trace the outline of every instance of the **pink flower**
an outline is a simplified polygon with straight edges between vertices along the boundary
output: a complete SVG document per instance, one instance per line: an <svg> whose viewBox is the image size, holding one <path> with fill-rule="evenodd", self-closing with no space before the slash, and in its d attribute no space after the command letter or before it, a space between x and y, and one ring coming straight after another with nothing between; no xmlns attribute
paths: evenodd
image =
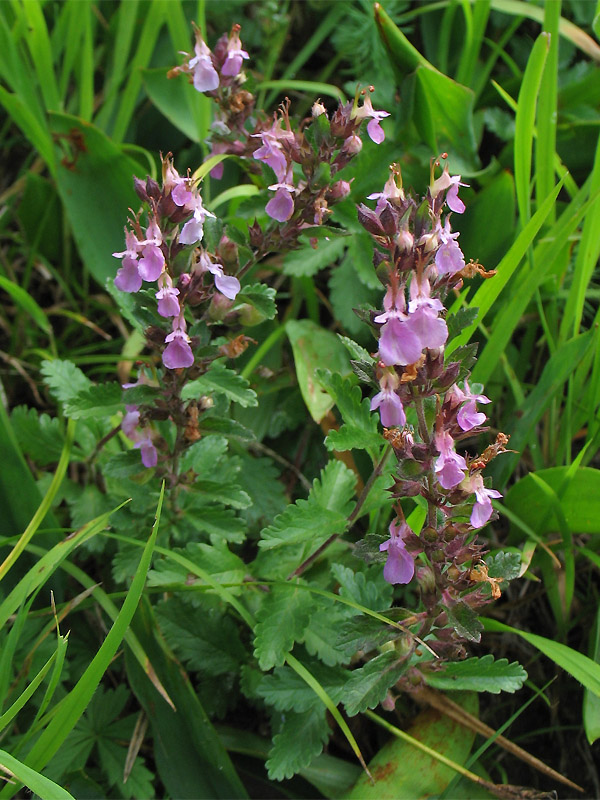
<svg viewBox="0 0 600 800"><path fill-rule="evenodd" d="M460 236L458 232L452 233L448 216L445 221L444 229L439 229L437 235L441 244L435 255L435 262L438 274L442 275L447 274L452 275L462 270L465 266L464 256L456 240Z"/></svg>
<svg viewBox="0 0 600 800"><path fill-rule="evenodd" d="M243 59L249 59L248 53L242 49L241 42L238 31L240 26L234 26L227 44L227 56L225 61L221 70L222 75L229 77L236 77L242 68Z"/></svg>
<svg viewBox="0 0 600 800"><path fill-rule="evenodd" d="M480 402L486 404L491 402L489 398L482 394L472 394L469 387L467 380L465 379L464 383L465 389L464 393L456 384L453 388L453 393L457 402L464 403L457 415L457 421L462 430L467 431L484 423L486 419L486 415L482 412L477 412L476 407L476 402Z"/></svg>
<svg viewBox="0 0 600 800"><path fill-rule="evenodd" d="M142 285L142 278L139 273L138 266L138 261L139 253L143 246L132 231L125 230L126 251L112 253L114 257L123 259L122 265L117 272L114 280L114 284L119 290L131 293L139 291Z"/></svg>
<svg viewBox="0 0 600 800"><path fill-rule="evenodd" d="M192 219L185 223L179 235L179 244L190 245L195 244L201 240L203 236L203 224L206 217L210 216L214 217L214 215L203 207L202 199L199 193L193 193L192 201L191 205L194 211Z"/></svg>
<svg viewBox="0 0 600 800"><path fill-rule="evenodd" d="M465 206L458 196L459 186L469 187L460 181L461 176L450 176L446 164L442 174L430 187L431 196L435 199L441 191L448 190L445 198L449 208L456 213L462 214L465 210Z"/></svg>
<svg viewBox="0 0 600 800"><path fill-rule="evenodd" d="M190 346L190 338L186 332L186 324L182 312L180 315L173 320L173 332L165 337L165 342L168 343L162 355L162 360L165 367L169 369L178 369L192 366L194 362L194 356Z"/></svg>
<svg viewBox="0 0 600 800"><path fill-rule="evenodd" d="M213 65L211 57L211 51L203 40L198 29L196 32L196 43L194 49L195 57L191 59L188 64L188 71L193 72L193 84L195 89L200 92L205 92L212 91L218 88L219 84L219 76Z"/></svg>
<svg viewBox="0 0 600 800"><path fill-rule="evenodd" d="M421 348L435 349L443 346L447 340L448 332L445 320L437 315L445 308L439 299L431 298L430 293L430 286L428 280L423 278L419 284L414 277L410 287L409 320L412 331L419 337Z"/></svg>
<svg viewBox="0 0 600 800"><path fill-rule="evenodd" d="M405 197L402 187L398 187L395 177L395 174L392 172L386 182L382 192L377 193L373 193L367 196L367 199L377 199L377 204L374 212L379 215L385 208L388 204L389 199L404 201Z"/></svg>
<svg viewBox="0 0 600 800"><path fill-rule="evenodd" d="M448 490L454 488L464 480L467 467L464 457L457 454L454 448L454 441L451 435L446 431L438 431L435 436L435 444L441 455L436 459L434 468L437 480L443 488Z"/></svg>
<svg viewBox="0 0 600 800"><path fill-rule="evenodd" d="M159 290L155 295L158 301L158 314L164 317L174 317L180 315L180 306L177 297L179 294L179 290L173 286L172 278L165 272L159 277Z"/></svg>
<svg viewBox="0 0 600 800"><path fill-rule="evenodd" d="M150 433L145 431L145 435L134 444L134 449L140 449L142 464L147 468L151 468L157 466L158 456L157 451L150 437Z"/></svg>
<svg viewBox="0 0 600 800"><path fill-rule="evenodd" d="M275 190L275 196L268 201L265 208L266 213L273 219L279 222L284 222L290 219L294 211L294 200L292 194L294 187L290 184L285 183L281 184L275 184L268 187L271 190Z"/></svg>
<svg viewBox="0 0 600 800"><path fill-rule="evenodd" d="M356 110L353 115L359 119L371 119L367 125L367 132L372 141L378 144L382 143L385 139L385 134L380 124L382 119L390 116L389 112L383 111L377 111L373 109L371 98L368 94L364 99L362 108Z"/></svg>
<svg viewBox="0 0 600 800"><path fill-rule="evenodd" d="M485 525L493 513L492 498L496 499L502 497L502 494L496 490L485 488L481 473L477 472L464 479L460 486L465 492L474 492L476 497L476 501L473 507L470 519L471 525L475 528L479 528Z"/></svg>
<svg viewBox="0 0 600 800"><path fill-rule="evenodd" d="M155 219L152 219L146 231L146 238L141 244L145 245L142 251L142 257L139 261L138 266L139 273L144 280L151 282L156 281L163 271L165 264L165 258L161 248L162 240L162 233Z"/></svg>
<svg viewBox="0 0 600 800"><path fill-rule="evenodd" d="M224 274L224 270L222 265L211 261L207 253L203 251L200 255L197 264L201 272L209 271L214 277L215 286L220 293L230 300L234 300L241 288L239 280L233 276L228 276Z"/></svg>
<svg viewBox="0 0 600 800"><path fill-rule="evenodd" d="M396 392L400 382L396 373L390 370L386 370L380 380L381 391L372 398L370 406L371 412L379 407L381 422L384 427L392 427L396 426L401 427L406 424L406 418L402 403Z"/></svg>
<svg viewBox="0 0 600 800"><path fill-rule="evenodd" d="M408 316L405 312L405 301L403 295L399 291L394 298L389 288L384 298L384 312L375 318L375 323L383 323L379 345L379 352L381 359L386 366L411 364L416 362L420 357L422 350L420 339L412 329Z"/></svg>
<svg viewBox="0 0 600 800"><path fill-rule="evenodd" d="M413 558L406 550L405 537L412 532L406 523L402 522L399 526L391 523L389 527L390 539L380 545L380 551L387 551L388 556L384 568L383 575L385 580L391 584L406 584L410 582L414 575L415 567Z"/></svg>

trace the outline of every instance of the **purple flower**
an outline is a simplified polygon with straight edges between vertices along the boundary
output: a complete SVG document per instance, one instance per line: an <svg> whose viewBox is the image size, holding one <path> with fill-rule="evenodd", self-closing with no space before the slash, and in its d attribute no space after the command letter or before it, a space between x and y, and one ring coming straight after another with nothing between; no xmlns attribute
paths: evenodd
<svg viewBox="0 0 600 800"><path fill-rule="evenodd" d="M132 231L125 230L126 251L112 253L114 257L123 259L122 266L120 267L114 280L114 285L120 290L126 292L138 292L142 285L142 279L138 270L138 261L139 253L143 246Z"/></svg>
<svg viewBox="0 0 600 800"><path fill-rule="evenodd" d="M151 282L156 281L163 271L165 264L165 258L161 248L162 242L162 234L157 222L153 219L146 230L146 238L141 244L145 245L142 251L142 257L138 263L138 267L139 273L144 280Z"/></svg>
<svg viewBox="0 0 600 800"><path fill-rule="evenodd" d="M383 111L377 111L373 109L371 98L368 94L364 100L362 108L358 109L354 112L354 116L360 119L371 119L367 125L367 132L372 141L378 144L382 143L385 139L385 134L380 124L382 119L390 116L389 112Z"/></svg>
<svg viewBox="0 0 600 800"><path fill-rule="evenodd" d="M482 394L472 394L466 378L464 382L465 388L464 393L456 384L453 388L453 393L457 402L464 403L457 415L457 421L462 430L467 431L483 424L486 419L486 415L482 412L477 412L476 407L476 402L480 402L486 404L491 402L489 398Z"/></svg>
<svg viewBox="0 0 600 800"><path fill-rule="evenodd" d="M227 44L227 56L225 61L221 70L222 75L229 77L236 77L242 68L243 59L249 59L248 53L242 49L241 42L238 32L240 26L234 26Z"/></svg>
<svg viewBox="0 0 600 800"><path fill-rule="evenodd" d="M203 251L200 255L197 264L201 272L209 271L214 277L215 286L220 293L230 300L234 300L241 288L239 280L233 276L228 276L224 274L223 265L212 262L207 253Z"/></svg>
<svg viewBox="0 0 600 800"><path fill-rule="evenodd" d="M448 190L445 198L449 208L456 213L462 214L465 210L465 206L458 196L459 186L468 187L468 184L461 183L460 176L450 176L446 164L442 174L430 187L430 191L431 195L434 200L441 191Z"/></svg>
<svg viewBox="0 0 600 800"><path fill-rule="evenodd" d="M409 316L404 313L405 301L402 293L398 292L394 298L389 288L384 298L384 312L375 318L375 323L383 323L379 345L379 352L381 359L386 366L414 364L420 357L422 350L420 339L409 323Z"/></svg>
<svg viewBox="0 0 600 800"><path fill-rule="evenodd" d="M114 281L114 285L120 290L125 292L132 293L139 291L142 285L142 278L139 273L137 260L126 256L123 260L122 265L117 272Z"/></svg>
<svg viewBox="0 0 600 800"><path fill-rule="evenodd" d="M485 488L481 473L478 472L467 477L461 484L460 488L467 492L474 492L476 497L476 501L473 507L470 519L471 525L475 528L479 528L485 525L492 514L493 510L491 499L496 499L502 497L502 494L496 490Z"/></svg>
<svg viewBox="0 0 600 800"><path fill-rule="evenodd" d="M159 279L159 290L155 295L158 301L158 314L164 317L177 317L180 313L180 306L177 297L179 294L179 290L173 286L172 280L168 273L164 272Z"/></svg>
<svg viewBox="0 0 600 800"><path fill-rule="evenodd" d="M459 235L459 232L451 233L449 217L446 217L444 229L439 229L437 233L438 237L442 244L437 251L435 257L435 262L438 274L443 275L447 274L452 275L462 270L465 266L464 256L456 240Z"/></svg>
<svg viewBox="0 0 600 800"><path fill-rule="evenodd" d="M435 436L435 444L440 454L435 463L435 472L437 480L443 488L448 490L454 488L464 480L467 467L464 457L456 453L454 447L454 442L451 435L446 431L438 431Z"/></svg>
<svg viewBox="0 0 600 800"><path fill-rule="evenodd" d="M392 172L386 182L382 192L377 193L373 193L367 196L367 199L377 199L377 204L374 212L379 215L385 208L388 204L388 200L396 200L405 201L405 196L402 187L398 187L395 177L395 173Z"/></svg>
<svg viewBox="0 0 600 800"><path fill-rule="evenodd" d="M128 438L133 440L136 435L136 429L139 423L140 413L136 405L125 405L126 413L121 423L121 429Z"/></svg>
<svg viewBox="0 0 600 800"><path fill-rule="evenodd" d="M412 331L418 336L422 349L426 348L433 349L441 347L445 344L448 336L448 330L445 320L438 316L438 312L443 310L444 306L439 299L431 298L430 293L430 286L428 280L423 278L419 284L414 277L410 287L409 320Z"/></svg>
<svg viewBox="0 0 600 800"><path fill-rule="evenodd" d="M211 57L211 51L203 40L198 29L196 32L196 43L194 49L195 57L191 59L188 64L188 71L193 72L193 85L198 92L205 92L212 91L218 88L219 84L219 76L213 65Z"/></svg>
<svg viewBox="0 0 600 800"><path fill-rule="evenodd" d="M134 449L140 449L142 464L147 468L151 468L157 466L158 456L157 451L150 437L149 432L146 432L134 445Z"/></svg>
<svg viewBox="0 0 600 800"><path fill-rule="evenodd" d="M169 369L178 369L192 366L194 362L194 356L190 344L190 338L186 332L186 324L182 312L180 315L173 320L173 331L165 339L167 346L163 352L162 359L164 366Z"/></svg>
<svg viewBox="0 0 600 800"><path fill-rule="evenodd" d="M380 385L381 391L372 398L370 406L371 412L379 407L381 423L385 427L403 427L406 423L406 418L402 403L396 392L400 382L395 372L391 370L386 370L380 379Z"/></svg>
<svg viewBox="0 0 600 800"><path fill-rule="evenodd" d="M414 575L415 567L413 558L406 550L404 539L411 531L406 523L402 522L399 527L392 522L389 527L390 539L380 545L380 551L387 551L387 558L383 573L384 579L391 584L406 584L410 582Z"/></svg>
<svg viewBox="0 0 600 800"><path fill-rule="evenodd" d="M179 235L179 244L190 245L195 244L201 240L203 236L203 224L206 217L209 216L215 217L212 213L207 211L203 206L201 197L198 193L194 193L192 199L192 204L194 211L192 219L185 223Z"/></svg>
<svg viewBox="0 0 600 800"><path fill-rule="evenodd" d="M287 182L274 184L268 187L271 190L275 190L275 195L267 204L265 208L266 213L273 219L279 222L284 222L291 218L294 211L294 202L292 194L294 188L292 182L291 168L286 178Z"/></svg>

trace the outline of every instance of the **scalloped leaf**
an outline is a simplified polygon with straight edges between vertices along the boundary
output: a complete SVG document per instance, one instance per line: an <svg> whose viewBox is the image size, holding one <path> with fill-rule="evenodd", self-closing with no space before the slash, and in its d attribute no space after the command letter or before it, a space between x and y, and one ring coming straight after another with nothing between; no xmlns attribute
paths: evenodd
<svg viewBox="0 0 600 800"><path fill-rule="evenodd" d="M199 378L188 383L182 390L182 396L184 400L197 398L203 395L209 395L214 392L224 394L231 400L245 407L258 405L256 393L250 388L247 380L236 372L229 369L219 362L213 362L207 372Z"/></svg>
<svg viewBox="0 0 600 800"><path fill-rule="evenodd" d="M502 691L513 693L521 688L527 677L527 671L517 662L510 663L504 658L496 660L490 653L480 658L475 657L459 662L445 664L442 670L429 672L423 669L423 675L428 685L441 690L465 690L481 692L486 691L497 695Z"/></svg>
<svg viewBox="0 0 600 800"><path fill-rule="evenodd" d="M261 532L259 547L269 549L280 546L289 546L344 532L351 507L350 502L354 494L356 475L340 461L331 461L321 472L320 479L315 479L308 499L298 501L276 517L272 524Z"/></svg>
<svg viewBox="0 0 600 800"><path fill-rule="evenodd" d="M325 705L320 707L312 709L303 713L287 712L283 718L283 722L280 732L274 736L273 745L266 763L270 780L281 780L291 777L299 771L309 765L314 758L322 752L323 748L329 737L330 731L325 712Z"/></svg>
<svg viewBox="0 0 600 800"><path fill-rule="evenodd" d="M290 583L290 587L276 587L265 599L257 618L254 655L258 658L261 669L266 670L283 664L287 653L291 650L295 642L301 640L311 615L316 609L310 593Z"/></svg>
<svg viewBox="0 0 600 800"><path fill-rule="evenodd" d="M349 716L353 716L378 705L385 697L389 688L396 683L406 668L406 664L399 661L396 651L384 653L375 657L360 668L353 671L344 691L344 705Z"/></svg>
<svg viewBox="0 0 600 800"><path fill-rule="evenodd" d="M104 417L109 416L124 408L123 392L121 385L117 382L109 382L90 386L79 392L65 403L64 412L66 416L76 419L92 417Z"/></svg>
<svg viewBox="0 0 600 800"><path fill-rule="evenodd" d="M278 711L294 711L300 713L315 707L322 707L322 701L308 684L292 669L288 666L276 667L272 674L264 675L256 689L257 694ZM345 685L349 678L351 673L344 669L327 667L317 663L311 663L310 668L311 673L336 705L341 701Z"/></svg>

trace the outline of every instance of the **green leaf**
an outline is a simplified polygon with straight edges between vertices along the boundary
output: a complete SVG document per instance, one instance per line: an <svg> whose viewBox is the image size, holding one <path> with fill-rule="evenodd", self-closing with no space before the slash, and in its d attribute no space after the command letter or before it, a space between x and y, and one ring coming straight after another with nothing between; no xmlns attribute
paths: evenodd
<svg viewBox="0 0 600 800"><path fill-rule="evenodd" d="M354 656L358 651L369 652L405 634L399 627L383 624L380 620L364 615L359 615L345 621L340 627L337 643L346 653L350 657ZM400 609L393 609L383 614L392 620L397 617L400 619L410 616L410 612Z"/></svg>
<svg viewBox="0 0 600 800"><path fill-rule="evenodd" d="M203 508L194 508L186 509L185 513L186 519L192 520L194 527L210 536L211 541L214 545L219 541L230 541L241 544L244 540L247 526L245 522L237 516L231 509L210 506Z"/></svg>
<svg viewBox="0 0 600 800"><path fill-rule="evenodd" d="M372 448L376 448L385 442L380 434L362 430L353 426L343 424L339 430L330 430L325 441L326 448L331 451L345 451L355 449L361 449L368 450Z"/></svg>
<svg viewBox="0 0 600 800"><path fill-rule="evenodd" d="M64 436L59 418L52 418L46 414L38 414L37 409L18 406L11 412L11 423L20 446L23 452L31 457L34 461L42 466L58 460L64 443Z"/></svg>
<svg viewBox="0 0 600 800"><path fill-rule="evenodd" d="M471 641L478 642L481 640L481 633L483 627L477 616L476 612L462 600L460 600L451 607L446 607L446 613L450 623L459 635Z"/></svg>
<svg viewBox="0 0 600 800"><path fill-rule="evenodd" d="M217 612L213 609L206 609L201 605L195 609L175 596L159 604L156 609L156 617L161 631L170 647L180 656L189 668L198 671L201 675L218 676L228 672L237 671L246 658L246 652L239 637L238 628L230 617Z"/></svg>
<svg viewBox="0 0 600 800"><path fill-rule="evenodd" d="M448 329L448 340L452 339L462 331L466 327L473 324L478 314L479 309L470 307L462 307L455 313L448 314L446 321Z"/></svg>
<svg viewBox="0 0 600 800"><path fill-rule="evenodd" d="M240 292L236 297L236 305L243 303L247 303L251 305L266 319L273 319L277 313L277 309L275 301L276 295L276 290L261 283L257 283L248 286L244 286Z"/></svg>
<svg viewBox="0 0 600 800"><path fill-rule="evenodd" d="M309 624L304 633L304 644L308 653L313 656L317 656L324 664L331 666L347 663L355 652L348 654L338 643L340 628L347 615L347 610L338 604L323 605L311 616Z"/></svg>
<svg viewBox="0 0 600 800"><path fill-rule="evenodd" d="M271 592L265 599L258 615L255 631L254 654L258 659L261 669L266 670L284 663L286 654L292 649L295 642L301 640L315 606L314 602L308 592L290 584L290 587L274 587Z"/></svg>
<svg viewBox="0 0 600 800"><path fill-rule="evenodd" d="M81 391L83 391L90 387L91 383L82 371L71 362L67 360L54 359L53 361L46 360L41 363L41 372L45 383L54 397L61 402L65 403L71 400Z"/></svg>
<svg viewBox="0 0 600 800"><path fill-rule="evenodd" d="M396 651L382 653L369 661L362 667L353 671L344 691L344 705L349 716L353 716L370 708L374 708L386 697L388 689L396 683L407 667L405 662L399 661Z"/></svg>
<svg viewBox="0 0 600 800"><path fill-rule="evenodd" d="M0 275L0 288L9 294L15 303L21 307L34 321L38 326L43 331L48 335L51 331L51 326L46 314L30 294L17 284L5 277Z"/></svg>
<svg viewBox="0 0 600 800"><path fill-rule="evenodd" d="M235 484L209 480L197 480L194 484L194 490L205 497L209 500L222 503L237 509L244 509L251 505L252 501L248 494L242 490Z"/></svg>
<svg viewBox="0 0 600 800"><path fill-rule="evenodd" d="M354 494L356 476L341 461L331 461L321 473L320 479L315 479L308 500L299 500L276 517L272 525L262 531L259 547L269 549L281 546L288 546L315 540L315 548L317 540L344 531L351 508L350 502Z"/></svg>
<svg viewBox="0 0 600 800"><path fill-rule="evenodd" d="M339 596L352 600L360 605L373 610L377 610L381 608L388 608L392 600L393 588L391 584L387 583L383 577L382 571L377 567L366 572L355 572L351 569L340 564L332 564L331 572L336 581L340 585Z"/></svg>
<svg viewBox="0 0 600 800"><path fill-rule="evenodd" d="M120 382L110 382L106 383L93 385L79 392L65 403L64 410L65 415L76 419L100 416L106 417L124 409L123 392Z"/></svg>
<svg viewBox="0 0 600 800"><path fill-rule="evenodd" d="M200 133L197 122L191 109L200 99L197 90L182 76L172 79L168 79L166 69L162 67L157 69L141 69L143 83L150 99L163 115L168 120L190 140L196 142L200 142Z"/></svg>
<svg viewBox="0 0 600 800"><path fill-rule="evenodd" d="M299 675L287 665L275 669L272 674L263 676L256 690L257 694L278 711L294 711L300 713L307 711L312 708L322 708L321 700ZM349 671L337 668L325 667L317 663L311 663L309 666L311 673L336 704L340 702L344 691L344 687L350 675Z"/></svg>
<svg viewBox="0 0 600 800"><path fill-rule="evenodd" d="M231 400L237 402L244 407L258 405L256 394L249 386L248 381L233 370L229 369L219 362L213 362L207 372L201 377L186 384L181 391L183 400L195 399L203 395L209 395L214 392L226 395Z"/></svg>
<svg viewBox="0 0 600 800"><path fill-rule="evenodd" d="M591 659L575 650L563 644L529 632L523 631L488 618L481 618L485 630L489 632L506 632L520 636L570 674L595 696L600 697L600 665Z"/></svg>
<svg viewBox="0 0 600 800"><path fill-rule="evenodd" d="M326 390L334 400L344 422L351 429L358 429L366 433L377 434L377 445L382 445L382 440L379 434L377 415L373 414L370 409L370 402L367 398L363 399L361 389L343 376L325 369L319 369L316 375Z"/></svg>
<svg viewBox="0 0 600 800"><path fill-rule="evenodd" d="M490 653L480 658L474 657L461 662L452 662L444 665L440 671L433 671L421 670L426 682L430 686L444 691L461 690L482 692L486 691L497 695L502 691L513 693L520 689L527 678L527 673L519 663L515 662L510 663L504 658L496 660Z"/></svg>
<svg viewBox="0 0 600 800"><path fill-rule="evenodd" d="M202 415L199 426L202 433L209 434L219 434L226 437L231 437L246 440L254 440L255 436L253 432L237 421L229 418L209 415Z"/></svg>
<svg viewBox="0 0 600 800"><path fill-rule="evenodd" d="M325 267L333 264L342 254L348 241L342 237L332 238L328 241L323 239L319 241L315 249L311 246L303 247L290 253L284 258L283 269L285 274L297 277L312 276Z"/></svg>
<svg viewBox="0 0 600 800"><path fill-rule="evenodd" d="M61 787L3 750L0 750L0 766L5 768L9 775L13 775L18 781L26 786L43 800L75 800L71 794Z"/></svg>
<svg viewBox="0 0 600 800"><path fill-rule="evenodd" d="M314 758L320 754L330 735L330 729L325 714L325 707L321 706L302 713L287 712L283 718L283 723L279 732L274 736L273 745L266 763L270 780L281 780L292 777L296 773L309 765Z"/></svg>
<svg viewBox="0 0 600 800"><path fill-rule="evenodd" d="M353 360L375 365L376 361L367 350L349 338L338 334L339 339L348 351Z"/></svg>
<svg viewBox="0 0 600 800"><path fill-rule="evenodd" d="M368 765L375 780L373 784L363 772L352 790L345 796L346 800L381 800L385 798L427 798L440 796L456 774L455 770L446 763L441 763L434 755L439 754L452 762L464 765L472 748L475 733L453 719L430 710L419 713L408 731L409 740L404 741L394 736L381 748ZM477 716L478 696L474 693L458 693L452 698L471 714ZM417 748L420 742L430 750L426 753ZM474 794L466 794L465 797L480 797Z"/></svg>
<svg viewBox="0 0 600 800"><path fill-rule="evenodd" d="M333 372L348 375L351 371L348 358L343 346L334 334L318 326L309 320L296 321L291 319L286 325L286 331L292 347L299 386L308 410L315 422L320 422L334 404L334 400L325 390L317 375L317 370L325 365Z"/></svg>
<svg viewBox="0 0 600 800"><path fill-rule="evenodd" d="M133 175L143 173L139 164L127 156L98 129L74 116L51 112L50 119L51 129L57 145L57 187L69 220L78 249L87 268L103 288L107 279L115 275L120 263L110 254L123 250L123 231L130 208L138 209L140 202L133 188Z"/></svg>
<svg viewBox="0 0 600 800"><path fill-rule="evenodd" d="M73 688L55 709L53 717L27 755L26 763L34 769L42 770L52 757L57 752L91 700L100 680L111 663L126 633L142 594L157 535L164 492L163 483L152 532L144 549L134 578L117 618L95 656ZM9 787L10 797L13 793L13 787ZM0 796L9 794L3 791Z"/></svg>
<svg viewBox="0 0 600 800"><path fill-rule="evenodd" d="M600 697L587 688L584 690L583 709L583 723L587 738L590 745L600 738ZM600 664L600 608L596 613L596 618L595 623L590 632L590 656L596 664Z"/></svg>
<svg viewBox="0 0 600 800"><path fill-rule="evenodd" d="M519 577L521 566L521 557L519 553L509 552L501 552L486 557L485 562L488 567L488 573L490 577L509 581Z"/></svg>

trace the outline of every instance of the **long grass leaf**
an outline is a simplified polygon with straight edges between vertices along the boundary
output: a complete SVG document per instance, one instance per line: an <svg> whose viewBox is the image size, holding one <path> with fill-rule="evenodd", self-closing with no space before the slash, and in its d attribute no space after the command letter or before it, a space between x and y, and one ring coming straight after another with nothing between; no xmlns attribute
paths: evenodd
<svg viewBox="0 0 600 800"><path fill-rule="evenodd" d="M6 727L26 704L36 691L42 682L56 658L56 651L45 663L21 694L4 713L0 715L0 732Z"/></svg>
<svg viewBox="0 0 600 800"><path fill-rule="evenodd" d="M25 785L36 795L43 800L75 800L71 794L61 787L3 750L0 750L0 770L17 779L20 783ZM12 790L11 784L8 784L8 788ZM4 796L10 796L8 793Z"/></svg>
<svg viewBox="0 0 600 800"><path fill-rule="evenodd" d="M156 516L150 537L144 549L130 588L118 616L97 653L75 686L60 704L56 713L35 743L27 756L26 763L34 769L43 769L60 747L87 707L102 677L109 666L129 626L141 597L159 529L161 511L164 497L164 483L163 483L157 507ZM2 792L0 797L6 797L8 793Z"/></svg>
<svg viewBox="0 0 600 800"><path fill-rule="evenodd" d="M63 560L77 547L94 536L105 528L111 515L123 507L124 503L111 511L103 514L83 526L75 533L64 539L41 557L37 562L19 581L0 605L0 629L5 625L8 619L28 596L46 582Z"/></svg>
<svg viewBox="0 0 600 800"><path fill-rule="evenodd" d="M94 121L97 126L106 131L108 124L111 119L119 90L125 78L127 61L130 51L134 33L138 10L139 0L130 0L119 4L117 12L117 29L112 50L112 63L106 77L103 89L104 101ZM73 4L77 5L78 0L73 0Z"/></svg>
<svg viewBox="0 0 600 800"><path fill-rule="evenodd" d="M562 186L561 181L528 222L498 266L496 276L484 282L469 301L469 306L479 308L478 320L463 329L463 331L448 344L447 353L451 354L457 347L467 343L477 328L478 322L482 321L512 277L514 273L544 222L551 209ZM462 304L460 298L451 311L456 311Z"/></svg>
<svg viewBox="0 0 600 800"><path fill-rule="evenodd" d="M468 41L464 42L461 52L459 64L455 77L456 81L466 86L472 87L475 75L478 60L484 39L487 23L491 8L491 0L480 0L472 6L471 30ZM462 3L465 19L467 14L467 8L471 9L468 0Z"/></svg>
<svg viewBox="0 0 600 800"><path fill-rule="evenodd" d="M46 493L28 526L0 567L0 582L4 577L17 560L41 524L50 509L62 482L68 466L75 432L75 420L68 420L65 437L65 441L55 473Z"/></svg>
<svg viewBox="0 0 600 800"><path fill-rule="evenodd" d="M58 88L48 30L39 0L26 0L21 4L27 21L27 34L26 39L37 76L42 94L47 110L63 110Z"/></svg>
<svg viewBox="0 0 600 800"><path fill-rule="evenodd" d="M555 0L545 4L544 30L549 34L550 40L548 53L542 79L538 101L537 118L537 137L535 161L536 187L536 198L538 206L551 191L554 184L554 172L553 163L555 156L556 146L558 58L558 30L561 8L561 0ZM554 210L552 210L547 221L550 226L554 220Z"/></svg>
<svg viewBox="0 0 600 800"><path fill-rule="evenodd" d="M538 649L560 667L570 674L586 688L600 698L600 665L581 653L563 644L532 633L526 632L489 618L480 618L485 630L489 632L502 632L514 634L519 636Z"/></svg>
<svg viewBox="0 0 600 800"><path fill-rule="evenodd" d="M524 227L530 217L530 183L533 135L536 105L549 46L549 34L543 32L538 36L529 56L518 97L515 127L514 154L515 185L521 226Z"/></svg>
<svg viewBox="0 0 600 800"><path fill-rule="evenodd" d="M568 246L570 238L585 215L591 209L593 200L582 202L588 192L582 189L565 210L549 235L535 247L533 255L534 271L528 269L518 274L519 289L501 309L495 318L492 332L478 361L473 370L473 379L485 384L489 379L537 289L542 285L544 281L556 273L556 265L560 264L564 247Z"/></svg>
<svg viewBox="0 0 600 800"><path fill-rule="evenodd" d="M147 13L138 41L138 46L134 57L129 65L129 77L124 91L123 91L112 133L112 139L119 144L125 137L138 101L138 97L142 82L141 69L146 68L150 61L156 42L165 20L169 4L165 4L162 0L155 0L146 7Z"/></svg>

